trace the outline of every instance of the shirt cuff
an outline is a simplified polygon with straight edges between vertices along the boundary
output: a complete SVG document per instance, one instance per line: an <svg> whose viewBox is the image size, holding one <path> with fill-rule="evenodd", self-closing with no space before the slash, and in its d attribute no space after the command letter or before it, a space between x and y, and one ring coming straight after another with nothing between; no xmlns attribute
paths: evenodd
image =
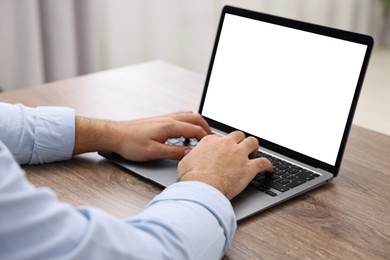
<svg viewBox="0 0 390 260"><path fill-rule="evenodd" d="M194 181L184 181L182 182L178 182L169 186L160 194L151 201L148 206L150 206L158 202L168 200L185 200L200 204L202 206L208 210L217 220L224 231L226 239L224 249L224 253L230 247L237 225L237 223L231 203L219 190L205 183Z"/></svg>
<svg viewBox="0 0 390 260"><path fill-rule="evenodd" d="M70 159L72 156L75 143L75 113L73 109L62 107L38 107L36 110L35 133L34 144L32 153L31 164L51 162Z"/></svg>

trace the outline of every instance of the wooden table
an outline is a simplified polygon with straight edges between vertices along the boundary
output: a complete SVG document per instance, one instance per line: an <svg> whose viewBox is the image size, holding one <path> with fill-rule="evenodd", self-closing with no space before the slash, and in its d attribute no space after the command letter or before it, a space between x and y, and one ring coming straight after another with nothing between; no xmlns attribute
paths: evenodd
<svg viewBox="0 0 390 260"><path fill-rule="evenodd" d="M339 176L332 183L261 213L239 223L232 247L224 258L231 259L390 259L390 137L353 125ZM91 117L117 119L131 119L162 114L187 109L197 111L205 77L166 63L157 61L98 73L58 82L0 94L0 101L14 103L19 102L29 106L48 105L61 105L75 108L77 114ZM120 218L136 214L141 211L154 196L161 192L161 188L138 177L132 175L102 158L95 153L90 153L75 158L69 161L37 166L24 166L30 181L38 186L47 186L55 190L61 200L74 206L87 205L100 208Z"/></svg>

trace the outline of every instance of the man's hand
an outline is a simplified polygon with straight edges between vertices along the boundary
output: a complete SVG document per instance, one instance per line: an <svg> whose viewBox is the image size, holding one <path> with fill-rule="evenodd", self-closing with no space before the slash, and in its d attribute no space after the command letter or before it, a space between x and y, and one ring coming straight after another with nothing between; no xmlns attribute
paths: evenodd
<svg viewBox="0 0 390 260"><path fill-rule="evenodd" d="M257 173L265 171L272 172L272 164L267 158L254 158L258 151L259 145L257 139L253 137L246 138L243 132L235 131L224 137L214 135L210 135L202 139L195 148L184 157L180 162L178 168L178 181L198 181L206 183L220 190L228 199L232 199L242 191L249 183L253 179Z"/></svg>
<svg viewBox="0 0 390 260"><path fill-rule="evenodd" d="M79 117L76 118L76 142L74 150L74 154L79 154L84 152L99 151L110 151L115 152L127 159L137 161L143 161L166 158L179 160L183 158L186 147L173 146L164 144L167 139L179 137L194 138L200 140L205 136L212 133L206 121L198 114L190 112L179 112L157 117L130 121L114 121L90 119Z"/></svg>

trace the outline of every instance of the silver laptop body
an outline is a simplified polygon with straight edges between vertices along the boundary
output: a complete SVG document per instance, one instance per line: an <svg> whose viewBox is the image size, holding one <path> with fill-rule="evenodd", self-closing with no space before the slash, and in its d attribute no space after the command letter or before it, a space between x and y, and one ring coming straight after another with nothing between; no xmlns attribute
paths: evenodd
<svg viewBox="0 0 390 260"><path fill-rule="evenodd" d="M298 175L304 179L301 184L287 186L286 190L278 188L250 185L231 202L238 221L329 182L338 174L344 150L373 45L373 39L368 36L232 7L225 6L222 13L199 110L200 114L206 119L216 134L224 135L235 130L240 130L258 139L261 146L260 152L293 165L302 171L313 172L308 175ZM176 170L178 162L173 160L159 160L143 163L128 161L113 153L99 153L108 160L164 187L176 182L177 174Z"/></svg>

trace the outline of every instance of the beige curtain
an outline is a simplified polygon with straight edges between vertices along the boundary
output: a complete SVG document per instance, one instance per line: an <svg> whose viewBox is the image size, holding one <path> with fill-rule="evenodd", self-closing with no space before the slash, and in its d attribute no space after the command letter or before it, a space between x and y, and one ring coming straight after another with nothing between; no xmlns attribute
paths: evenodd
<svg viewBox="0 0 390 260"><path fill-rule="evenodd" d="M379 0L238 0L232 1L212 0L38 0L0 0L0 88L8 90L71 77L78 75L155 59L161 59L204 74L207 68L222 5L228 4L274 14L377 36L381 29L381 13Z"/></svg>

